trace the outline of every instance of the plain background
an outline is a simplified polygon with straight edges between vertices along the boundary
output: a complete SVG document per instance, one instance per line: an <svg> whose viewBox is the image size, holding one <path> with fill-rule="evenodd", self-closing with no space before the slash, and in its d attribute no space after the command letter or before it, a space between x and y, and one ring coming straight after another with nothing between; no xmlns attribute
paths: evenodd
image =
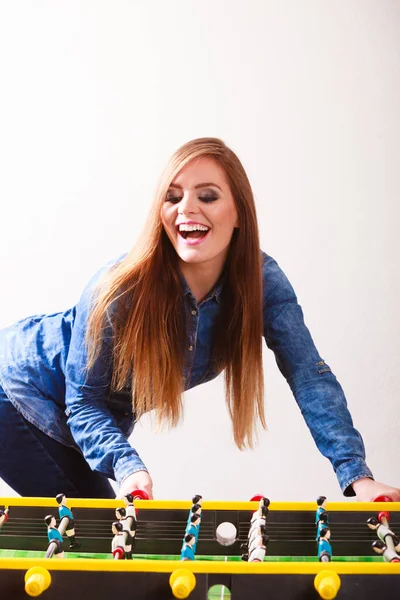
<svg viewBox="0 0 400 600"><path fill-rule="evenodd" d="M0 328L31 314L61 311L76 303L86 282L103 263L129 249L141 230L159 174L169 156L179 145L195 137L218 136L231 146L243 161L255 193L263 249L277 259L293 283L319 351L342 383L356 425L365 438L368 462L377 479L400 486L399 265L400 119L400 3L389 0L304 1L260 0L204 0L134 1L22 0L0 4L1 88L0 104L1 292ZM132 440L153 476L156 497L186 499L199 492L209 499L248 499L257 492L276 500L311 500L322 493L334 501L343 498L330 464L318 453L289 389L276 366L272 352L265 351L266 405L269 432L262 432L256 451L239 452L234 445L224 401L223 381L219 379L186 393L184 425L158 434L148 417L137 426ZM0 483L0 494L13 493Z"/></svg>

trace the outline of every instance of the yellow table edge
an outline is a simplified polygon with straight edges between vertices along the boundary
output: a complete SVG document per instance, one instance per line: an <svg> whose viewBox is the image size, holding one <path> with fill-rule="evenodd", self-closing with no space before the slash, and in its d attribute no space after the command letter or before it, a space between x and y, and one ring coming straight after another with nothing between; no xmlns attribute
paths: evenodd
<svg viewBox="0 0 400 600"><path fill-rule="evenodd" d="M373 513L384 510L391 512L400 512L400 502L385 503L381 502L327 502L326 511L371 512ZM59 508L55 498L44 498L0 497L0 506L21 507L52 507ZM161 500L135 500L135 506L138 510L142 509L151 510L167 509L171 510L178 509L185 509L189 510L192 505L191 501ZM67 503L70 508L115 508L124 504L122 499L80 499L68 498ZM229 501L210 501L204 500L202 506L203 510L256 510L259 502ZM316 502L277 502L271 501L270 511L315 511L317 507Z"/></svg>
<svg viewBox="0 0 400 600"><path fill-rule="evenodd" d="M0 560L0 569L24 570L36 566L40 566L52 571L63 571L68 570L77 571L118 572L160 572L171 573L178 569L185 568L194 573L245 574L315 574L325 570L330 570L342 575L364 574L369 575L400 575L400 563L371 563L355 562L346 564L341 562L321 563L306 563L302 562L284 563L249 563L243 562L235 564L222 561L185 561L153 560L135 560L129 561L85 559L52 559L9 558Z"/></svg>

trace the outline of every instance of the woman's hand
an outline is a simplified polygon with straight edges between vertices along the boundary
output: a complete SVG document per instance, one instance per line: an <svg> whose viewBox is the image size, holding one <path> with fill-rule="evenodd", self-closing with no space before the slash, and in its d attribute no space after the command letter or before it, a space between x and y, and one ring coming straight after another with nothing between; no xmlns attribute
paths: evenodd
<svg viewBox="0 0 400 600"><path fill-rule="evenodd" d="M377 497L382 495L390 497L392 501L396 502L400 501L400 489L391 487L379 482L373 480L369 478L363 478L356 481L352 484L353 489L356 494L358 501L374 501Z"/></svg>
<svg viewBox="0 0 400 600"><path fill-rule="evenodd" d="M142 490L148 494L149 499L153 499L153 490L152 492L153 485L151 477L147 471L142 470L134 473L125 478L122 483L116 497L119 498L123 498L125 494L131 493L135 490Z"/></svg>

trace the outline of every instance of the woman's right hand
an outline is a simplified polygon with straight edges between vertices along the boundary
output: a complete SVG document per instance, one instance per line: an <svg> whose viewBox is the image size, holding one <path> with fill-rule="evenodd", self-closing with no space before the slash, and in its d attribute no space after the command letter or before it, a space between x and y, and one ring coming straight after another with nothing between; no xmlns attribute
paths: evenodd
<svg viewBox="0 0 400 600"><path fill-rule="evenodd" d="M149 499L153 499L153 490L152 492L153 485L151 477L147 471L141 470L142 471L137 471L124 479L120 487L116 497L119 498L123 498L126 494L131 493L135 490L141 490L147 493L149 497Z"/></svg>

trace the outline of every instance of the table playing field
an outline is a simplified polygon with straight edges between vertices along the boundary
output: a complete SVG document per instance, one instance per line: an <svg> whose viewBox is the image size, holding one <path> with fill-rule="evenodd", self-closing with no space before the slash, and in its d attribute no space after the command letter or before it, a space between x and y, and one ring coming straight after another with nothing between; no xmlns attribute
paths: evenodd
<svg viewBox="0 0 400 600"><path fill-rule="evenodd" d="M318 562L315 537L315 503L271 503L268 515L268 553L262 563L248 563L241 560L241 544L247 540L251 516L257 507L257 502L227 503L204 502L197 551L194 561L181 561L179 555L191 502L137 501L138 521L136 548L131 560L115 560L112 554L110 525L115 519L115 509L122 504L118 500L97 501L67 500L74 513L76 534L81 546L78 550L69 550L65 541L65 559L44 558L48 542L43 518L58 509L53 499L0 499L0 505L10 506L10 517L0 531L0 592L4 598L26 599L24 577L31 568L45 569L51 577L51 585L42 592L43 600L70 600L74 593L86 600L107 600L114 598L141 600L171 600L175 597L188 597L192 600L264 600L268 598L283 600L314 600L322 596L315 589L315 578L340 578L340 587L336 592L339 600L363 600L375 596L385 600L400 597L400 563L387 563L372 551L371 544L377 535L366 526L367 519L388 506L379 504L332 503L328 505L332 535L333 556L331 563ZM170 584L170 576L182 569L185 574L195 579L195 586L187 596L174 596ZM216 529L221 522L232 522L237 530L237 538L230 547L221 546L216 540ZM400 531L400 503L390 505L391 522L394 530Z"/></svg>

